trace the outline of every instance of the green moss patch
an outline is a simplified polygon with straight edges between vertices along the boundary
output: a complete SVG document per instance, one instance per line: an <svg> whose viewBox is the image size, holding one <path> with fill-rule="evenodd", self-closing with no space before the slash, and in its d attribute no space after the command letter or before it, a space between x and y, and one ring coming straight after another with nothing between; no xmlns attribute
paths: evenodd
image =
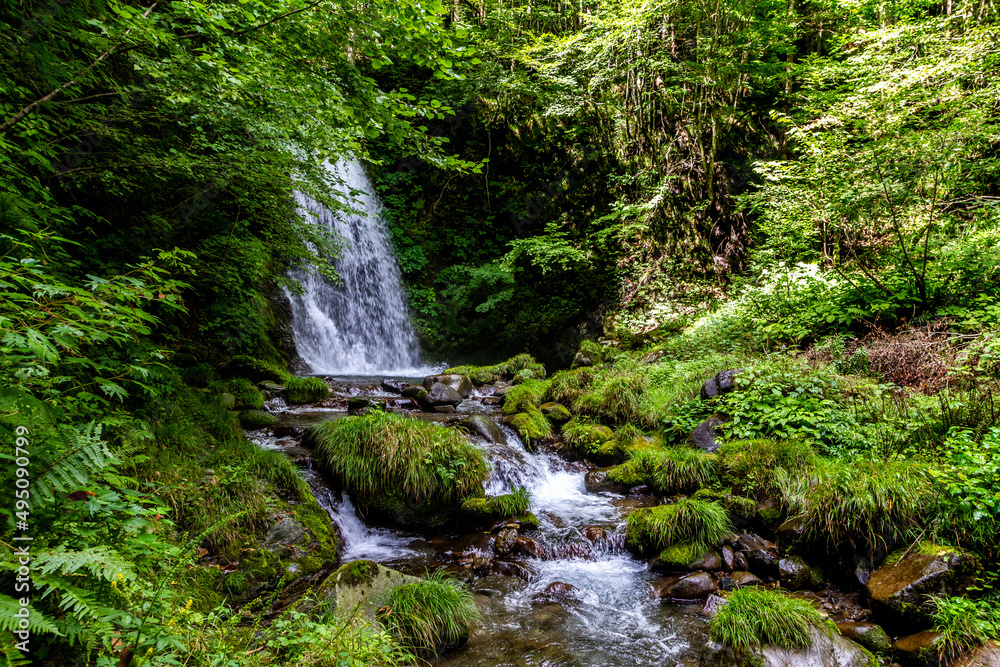
<svg viewBox="0 0 1000 667"><path fill-rule="evenodd" d="M246 378L254 382L269 381L285 384L291 377L287 370L277 363L255 358L248 355L237 355L224 364L220 370L224 377L237 377Z"/></svg>
<svg viewBox="0 0 1000 667"><path fill-rule="evenodd" d="M488 523L507 518L528 515L531 505L530 495L526 489L520 487L507 494L492 497L472 498L465 500L462 504L462 510L474 523Z"/></svg>
<svg viewBox="0 0 1000 667"><path fill-rule="evenodd" d="M790 597L780 592L754 587L746 587L734 591L712 619L709 626L712 639L741 653L767 645L789 650L806 650L812 645L812 628L819 628L830 631L819 611L807 600Z"/></svg>
<svg viewBox="0 0 1000 667"><path fill-rule="evenodd" d="M495 382L499 380L513 380L517 373L524 370L531 371L533 378L541 379L546 377L545 367L528 354L520 354L504 362L491 366L472 366L468 365L451 368L442 372L446 374L459 374L467 376L478 386Z"/></svg>
<svg viewBox="0 0 1000 667"><path fill-rule="evenodd" d="M686 544L702 552L734 534L728 511L717 503L688 498L671 504L636 510L628 517L626 531L626 544L632 549L644 554L657 553L674 544Z"/></svg>
<svg viewBox="0 0 1000 667"><path fill-rule="evenodd" d="M547 382L538 380L529 380L509 389L504 397L503 413L509 415L526 411L529 407L538 408L547 389Z"/></svg>
<svg viewBox="0 0 1000 667"><path fill-rule="evenodd" d="M525 442L529 444L533 444L541 441L551 434L552 428L547 418L541 412L538 408L529 405L524 411L513 416L511 420L511 425Z"/></svg>
<svg viewBox="0 0 1000 667"><path fill-rule="evenodd" d="M720 476L724 484L740 488L750 495L767 496L774 497L777 493L777 471L782 470L795 474L812 468L818 458L810 444L800 440L783 440L757 439L733 441L722 445L717 452L719 463Z"/></svg>
<svg viewBox="0 0 1000 667"><path fill-rule="evenodd" d="M326 383L321 378L313 377L293 377L286 384L286 390L284 396L287 402L291 404L305 404L316 403L323 400L329 396L329 388Z"/></svg>
<svg viewBox="0 0 1000 667"><path fill-rule="evenodd" d="M611 470L608 475L608 479L618 484L629 486L644 484L663 494L686 493L693 492L716 481L716 457L694 448L680 446L663 449L644 449L634 451L630 459Z"/></svg>

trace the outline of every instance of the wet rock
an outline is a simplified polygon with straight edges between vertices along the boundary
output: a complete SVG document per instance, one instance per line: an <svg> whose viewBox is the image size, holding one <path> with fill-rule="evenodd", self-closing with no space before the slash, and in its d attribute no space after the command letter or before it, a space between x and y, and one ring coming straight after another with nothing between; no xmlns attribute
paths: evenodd
<svg viewBox="0 0 1000 667"><path fill-rule="evenodd" d="M734 391L733 377L741 371L741 369L733 369L721 371L705 382L701 390L701 399L706 400L711 399Z"/></svg>
<svg viewBox="0 0 1000 667"><path fill-rule="evenodd" d="M535 580L538 575L536 571L529 566L519 561L497 560L492 564L492 572L500 575L518 578L529 583Z"/></svg>
<svg viewBox="0 0 1000 667"><path fill-rule="evenodd" d="M245 410L239 413L238 419L241 425L244 429L251 430L265 428L272 426L278 423L278 418L272 414L268 412L257 410Z"/></svg>
<svg viewBox="0 0 1000 667"><path fill-rule="evenodd" d="M289 425L279 424L272 431L272 435L277 438L299 437L303 434L303 430Z"/></svg>
<svg viewBox="0 0 1000 667"><path fill-rule="evenodd" d="M974 649L965 656L957 659L951 663L950 667L1000 667L1000 642L990 641L987 645Z"/></svg>
<svg viewBox="0 0 1000 667"><path fill-rule="evenodd" d="M435 383L430 387L424 400L428 404L435 407L444 405L448 405L453 407L459 405L463 399L459 392L450 386L442 383Z"/></svg>
<svg viewBox="0 0 1000 667"><path fill-rule="evenodd" d="M348 399L348 410L349 414L362 414L371 408L374 404L368 397L362 396L353 396Z"/></svg>
<svg viewBox="0 0 1000 667"><path fill-rule="evenodd" d="M716 571L722 569L722 560L714 549L708 549L691 560L680 563L668 547L657 557L650 560L648 568L654 571L671 572ZM677 551L685 557L689 557L688 550L682 547Z"/></svg>
<svg viewBox="0 0 1000 667"><path fill-rule="evenodd" d="M408 385L402 389L400 393L404 397L414 399L418 401L423 401L426 397L428 393L427 390L420 386L414 385Z"/></svg>
<svg viewBox="0 0 1000 667"><path fill-rule="evenodd" d="M875 568L871 561L866 558L860 558L855 568L854 575L858 582L866 586Z"/></svg>
<svg viewBox="0 0 1000 667"><path fill-rule="evenodd" d="M329 602L336 609L350 614L357 610L370 619L374 621L376 610L385 606L391 591L397 586L420 581L419 578L401 573L368 560L359 560L346 563L326 578L315 590L316 600Z"/></svg>
<svg viewBox="0 0 1000 667"><path fill-rule="evenodd" d="M786 550L800 542L804 535L806 526L804 518L798 517L794 517L784 521L776 530L777 542L779 546L782 550Z"/></svg>
<svg viewBox="0 0 1000 667"><path fill-rule="evenodd" d="M749 534L742 534L737 539L737 546L746 558L750 570L762 577L778 577L778 565L777 548L775 544L758 536Z"/></svg>
<svg viewBox="0 0 1000 667"><path fill-rule="evenodd" d="M738 655L731 649L711 641L706 644L701 653L699 667L732 667L736 665L755 665L759 667L873 667L879 664L872 654L858 644L836 633L828 633L821 629L813 627L811 631L811 647L806 650L790 650L767 646L756 649L750 649L746 654Z"/></svg>
<svg viewBox="0 0 1000 667"><path fill-rule="evenodd" d="M712 416L700 424L693 430L689 436L690 442L701 449L706 452L715 452L718 448L720 444L717 440L722 437L722 433L719 427L729 421L717 416Z"/></svg>
<svg viewBox="0 0 1000 667"><path fill-rule="evenodd" d="M970 554L954 548L922 543L908 552L902 551L892 554L881 567L872 573L867 583L866 588L875 608L887 609L905 618L919 618L930 613L931 609L927 596L932 595L954 596L963 594L973 582L973 578L978 569L978 561Z"/></svg>
<svg viewBox="0 0 1000 667"><path fill-rule="evenodd" d="M599 541L603 541L607 539L607 535L606 530L598 526L587 526L583 532L584 536L592 543L596 543Z"/></svg>
<svg viewBox="0 0 1000 667"><path fill-rule="evenodd" d="M873 623L844 621L837 624L837 628L843 636L861 645L876 654L887 654L890 648L891 640L885 631L879 626Z"/></svg>
<svg viewBox="0 0 1000 667"><path fill-rule="evenodd" d="M557 581L550 584L544 589L543 594L549 597L556 598L576 598L580 595L578 589L574 586L567 583Z"/></svg>
<svg viewBox="0 0 1000 667"><path fill-rule="evenodd" d="M493 420L483 415L474 415L464 420L459 424L469 431L479 435L494 443L506 445L507 441L506 437L503 432Z"/></svg>
<svg viewBox="0 0 1000 667"><path fill-rule="evenodd" d="M759 503L757 507L757 516L762 524L766 526L772 526L782 520L782 512L780 502L773 498L768 498Z"/></svg>
<svg viewBox="0 0 1000 667"><path fill-rule="evenodd" d="M511 554L517 542L518 536L517 530L513 528L504 528L497 533L493 546L494 552L502 557Z"/></svg>
<svg viewBox="0 0 1000 667"><path fill-rule="evenodd" d="M724 569L731 572L734 568L735 554L732 548L727 545L723 545L720 550L720 555Z"/></svg>
<svg viewBox="0 0 1000 667"><path fill-rule="evenodd" d="M607 476L612 467L607 467L588 472L585 477L585 488L590 493L611 493L623 495L628 493L628 488L610 481Z"/></svg>
<svg viewBox="0 0 1000 667"><path fill-rule="evenodd" d="M743 587L748 586L763 585L763 581L753 573L746 571L735 571L730 574L735 587Z"/></svg>
<svg viewBox="0 0 1000 667"><path fill-rule="evenodd" d="M438 405L433 408L435 412L442 413L456 413L456 409L455 406L449 405Z"/></svg>
<svg viewBox="0 0 1000 667"><path fill-rule="evenodd" d="M670 577L659 582L652 584L654 597L661 600L671 602L687 602L704 599L709 595L718 591L718 581L710 574L706 572L698 572L676 577Z"/></svg>
<svg viewBox="0 0 1000 667"><path fill-rule="evenodd" d="M749 563L746 557L743 553L735 553L733 559L733 570L740 570L744 571L749 570Z"/></svg>
<svg viewBox="0 0 1000 667"><path fill-rule="evenodd" d="M940 633L928 630L901 637L891 644L891 649L895 658L905 667L938 667L938 651L935 641L940 637Z"/></svg>
<svg viewBox="0 0 1000 667"><path fill-rule="evenodd" d="M716 594L710 594L707 599L700 613L710 618L715 616L721 608L728 604L728 600Z"/></svg>
<svg viewBox="0 0 1000 667"><path fill-rule="evenodd" d="M541 404L540 410L550 421L556 424L561 424L570 420L573 416L566 407L558 403L552 402Z"/></svg>
<svg viewBox="0 0 1000 667"><path fill-rule="evenodd" d="M531 538L522 536L518 536L513 547L513 552L519 555L537 558L541 559L545 557L545 549L541 543Z"/></svg>
<svg viewBox="0 0 1000 667"><path fill-rule="evenodd" d="M467 398L471 395L473 388L473 383L467 376L458 374L445 374L441 375L434 375L425 377L423 381L423 387L432 393L435 384L441 384L447 386L457 392L462 399Z"/></svg>
<svg viewBox="0 0 1000 667"><path fill-rule="evenodd" d="M786 588L792 590L798 590L806 586L810 581L812 572L810 567L802 559L795 557L781 558L778 563L779 574L781 585Z"/></svg>
<svg viewBox="0 0 1000 667"><path fill-rule="evenodd" d="M502 398L506 396L511 387L512 386L504 382L498 382L494 384L493 396L497 398Z"/></svg>
<svg viewBox="0 0 1000 667"><path fill-rule="evenodd" d="M388 393L399 394L408 386L410 386L409 383L403 381L383 380L380 384L380 389Z"/></svg>
<svg viewBox="0 0 1000 667"><path fill-rule="evenodd" d="M264 391L270 392L273 395L277 395L284 391L285 391L285 386L279 384L273 381L265 380L257 383L257 386Z"/></svg>

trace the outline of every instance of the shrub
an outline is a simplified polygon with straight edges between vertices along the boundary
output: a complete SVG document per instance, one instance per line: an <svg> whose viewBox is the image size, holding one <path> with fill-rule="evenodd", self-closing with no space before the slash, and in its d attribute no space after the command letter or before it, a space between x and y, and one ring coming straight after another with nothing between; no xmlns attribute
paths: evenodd
<svg viewBox="0 0 1000 667"><path fill-rule="evenodd" d="M287 402L291 404L305 404L318 402L328 397L330 392L327 384L323 379L316 377L292 377L286 384L286 391L284 395Z"/></svg>
<svg viewBox="0 0 1000 667"><path fill-rule="evenodd" d="M626 543L632 548L641 552L659 551L676 544L687 544L702 551L731 536L733 531L728 512L718 503L691 498L686 498L672 504L636 510L628 517L626 531Z"/></svg>
<svg viewBox="0 0 1000 667"><path fill-rule="evenodd" d="M1000 548L1000 429L992 427L978 443L972 430L953 428L943 445L943 465L935 467L934 479L940 501L941 536L945 539L953 538L989 557L993 556Z"/></svg>
<svg viewBox="0 0 1000 667"><path fill-rule="evenodd" d="M491 366L484 366L480 367L468 365L450 368L444 371L445 374L460 374L468 376L476 386L495 382L499 380L512 380L517 373L523 370L530 370L534 377L540 379L545 378L546 374L544 365L538 362L531 356L527 354L520 354L504 362Z"/></svg>
<svg viewBox="0 0 1000 667"><path fill-rule="evenodd" d="M308 439L315 444L318 461L352 493L365 500L373 500L380 496L409 498L419 502L455 502L466 496L482 494L482 484L488 471L484 453L455 430L391 413L374 410L363 416L348 417L332 422L325 422L309 428Z"/></svg>
<svg viewBox="0 0 1000 667"><path fill-rule="evenodd" d="M478 616L472 594L456 580L440 575L432 575L424 580L400 585L390 591L386 605L378 612L380 620L398 636L402 642L420 652L440 653L447 649L460 645L466 641Z"/></svg>
<svg viewBox="0 0 1000 667"><path fill-rule="evenodd" d="M949 662L965 652L982 645L991 640L1000 639L1000 600L995 597L976 600L960 597L940 597L932 596L930 599L933 606L932 619L934 623L934 630L940 634L935 643L942 658Z"/></svg>
<svg viewBox="0 0 1000 667"><path fill-rule="evenodd" d="M228 381L225 386L225 390L236 398L235 408L239 409L262 410L264 406L264 400L262 394L252 382L244 378L239 378Z"/></svg>
<svg viewBox="0 0 1000 667"><path fill-rule="evenodd" d="M541 403L542 398L546 391L548 383L540 380L527 380L509 389L504 397L503 413L509 415L525 411L530 407L538 408Z"/></svg>
<svg viewBox="0 0 1000 667"><path fill-rule="evenodd" d="M780 592L754 587L748 587L735 590L712 619L709 628L711 639L732 648L742 654L765 645L791 650L807 649L812 645L811 628L825 628L825 622L819 612L808 600L790 597Z"/></svg>
<svg viewBox="0 0 1000 667"><path fill-rule="evenodd" d="M720 476L723 483L727 485L736 485L750 495L773 496L777 493L776 476L778 470L785 470L791 473L797 473L810 469L818 458L813 449L807 442L796 440L780 440L759 439L755 440L732 441L724 444L717 451Z"/></svg>
<svg viewBox="0 0 1000 667"><path fill-rule="evenodd" d="M779 471L775 478L783 500L790 513L804 519L806 538L814 542L824 542L835 548L845 545L858 546L862 544L877 545L888 534L899 535L907 528L927 517L934 500L934 490L927 465L916 461L859 459L853 461L820 459L811 471Z"/></svg>
<svg viewBox="0 0 1000 667"><path fill-rule="evenodd" d="M289 373L277 363L259 359L246 355L236 355L219 369L224 377L238 377L247 378L254 382L269 381L280 383L287 382L291 377Z"/></svg>
<svg viewBox="0 0 1000 667"><path fill-rule="evenodd" d="M634 451L630 459L609 472L608 476L609 480L629 487L644 484L663 494L691 492L710 484L716 479L716 457L691 447L672 447L665 449L645 449Z"/></svg>
<svg viewBox="0 0 1000 667"><path fill-rule="evenodd" d="M550 435L552 431L550 422L538 408L529 404L524 411L517 414L511 419L511 425L519 434L524 441L529 444L538 442Z"/></svg>
<svg viewBox="0 0 1000 667"><path fill-rule="evenodd" d="M581 394L576 404L580 411L617 424L629 423L647 425L653 425L646 405L643 401L643 396L649 384L648 374L633 360L621 360L612 367L596 372L591 386Z"/></svg>

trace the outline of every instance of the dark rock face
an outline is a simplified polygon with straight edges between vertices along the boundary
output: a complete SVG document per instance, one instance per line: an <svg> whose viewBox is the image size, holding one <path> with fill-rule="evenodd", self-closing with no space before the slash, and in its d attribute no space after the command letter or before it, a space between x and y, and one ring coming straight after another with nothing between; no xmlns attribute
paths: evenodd
<svg viewBox="0 0 1000 667"><path fill-rule="evenodd" d="M450 386L440 383L435 383L430 387L424 400L430 405L435 407L439 406L448 405L453 407L459 405L463 399L459 392Z"/></svg>
<svg viewBox="0 0 1000 667"><path fill-rule="evenodd" d="M665 602L690 602L704 599L719 590L718 583L715 577L706 572L697 572L677 577L669 577L652 584L654 597Z"/></svg>
<svg viewBox="0 0 1000 667"><path fill-rule="evenodd" d="M627 494L628 488L622 486L609 481L607 478L608 472L612 469L609 467L588 472L585 477L585 488L590 493L599 493L606 492L618 494Z"/></svg>
<svg viewBox="0 0 1000 667"><path fill-rule="evenodd" d="M700 613L705 616L712 617L723 607L728 604L728 600L718 595L712 594L706 599L705 604Z"/></svg>
<svg viewBox="0 0 1000 667"><path fill-rule="evenodd" d="M467 376L458 374L444 374L442 375L434 375L425 377L423 381L423 387L431 393L435 384L442 384L451 388L457 392L461 398L467 398L471 395L473 388L473 383Z"/></svg>
<svg viewBox="0 0 1000 667"><path fill-rule="evenodd" d="M780 579L782 586L791 590L798 590L806 586L809 582L812 574L811 569L805 562L796 557L779 559L778 566Z"/></svg>
<svg viewBox="0 0 1000 667"><path fill-rule="evenodd" d="M746 560L751 571L762 577L777 578L779 574L777 548L775 544L761 537L750 534L740 534L737 539L737 547Z"/></svg>
<svg viewBox="0 0 1000 667"><path fill-rule="evenodd" d="M422 387L415 385L408 385L403 388L400 393L404 397L420 400L423 400L427 395L427 390Z"/></svg>
<svg viewBox="0 0 1000 667"><path fill-rule="evenodd" d="M733 377L743 369L730 369L721 371L707 381L706 381L701 390L701 398L704 400L712 399L725 394L730 393L734 390Z"/></svg>
<svg viewBox="0 0 1000 667"><path fill-rule="evenodd" d="M887 654L890 648L891 640L885 631L879 626L872 623L862 622L854 622L844 621L836 624L838 629L844 637L856 642L875 654Z"/></svg>
<svg viewBox="0 0 1000 667"><path fill-rule="evenodd" d="M472 433L477 434L492 442L500 444L507 444L507 439L503 432L492 419L483 415L474 415L464 420L459 424Z"/></svg>
<svg viewBox="0 0 1000 667"><path fill-rule="evenodd" d="M931 613L927 595L961 595L966 591L978 569L978 563L972 554L952 548L933 545L920 545L908 553L897 553L890 556L886 563L872 573L866 585L873 607L891 611L905 618L916 619Z"/></svg>
<svg viewBox="0 0 1000 667"><path fill-rule="evenodd" d="M574 586L567 583L557 581L548 585L543 592L543 596L550 598L562 598L577 599L579 596L579 590Z"/></svg>
<svg viewBox="0 0 1000 667"><path fill-rule="evenodd" d="M545 557L545 550L541 543L529 537L518 536L515 541L513 552L520 555L542 559Z"/></svg>
<svg viewBox="0 0 1000 667"><path fill-rule="evenodd" d="M408 382L388 380L383 380L380 384L380 388L387 393L400 394L409 385Z"/></svg>
<svg viewBox="0 0 1000 667"><path fill-rule="evenodd" d="M697 426L689 436L689 440L695 445L704 451L711 453L716 451L720 444L718 440L723 435L719 427L729 421L718 416L713 416L708 419Z"/></svg>

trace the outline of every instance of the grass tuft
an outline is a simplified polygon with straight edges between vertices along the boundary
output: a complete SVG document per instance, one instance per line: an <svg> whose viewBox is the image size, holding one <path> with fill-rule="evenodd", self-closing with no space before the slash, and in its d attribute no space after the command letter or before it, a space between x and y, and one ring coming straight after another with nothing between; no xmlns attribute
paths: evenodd
<svg viewBox="0 0 1000 667"><path fill-rule="evenodd" d="M610 428L596 423L586 417L578 417L573 418L561 427L561 433L565 444L571 449L583 454L594 454L605 443L613 439L614 435Z"/></svg>
<svg viewBox="0 0 1000 667"><path fill-rule="evenodd" d="M262 410L264 406L264 400L262 394L250 380L243 378L237 378L226 383L224 389L235 397L236 401L235 408L239 410L247 409L254 410Z"/></svg>
<svg viewBox="0 0 1000 667"><path fill-rule="evenodd" d="M462 509L472 515L484 521L492 521L529 514L531 506L531 500L530 493L523 487L517 487L508 494L486 498L471 498L464 501L462 505Z"/></svg>
<svg viewBox="0 0 1000 667"><path fill-rule="evenodd" d="M719 543L734 534L728 511L717 503L687 497L673 504L635 510L627 519L626 542L630 547L643 553L654 553L676 544L687 544L702 551Z"/></svg>
<svg viewBox="0 0 1000 667"><path fill-rule="evenodd" d="M1000 601L996 597L973 600L962 597L932 597L930 599L934 609L932 616L934 630L941 634L935 643L942 658L949 662L955 659L965 652L983 645L988 641L1000 639Z"/></svg>
<svg viewBox="0 0 1000 667"><path fill-rule="evenodd" d="M323 400L329 396L329 388L325 381L317 377L293 377L286 384L285 398L288 403L293 404L306 404L315 403Z"/></svg>
<svg viewBox="0 0 1000 667"><path fill-rule="evenodd" d="M694 448L679 446L665 449L640 449L633 451L632 457L609 472L608 479L616 483L631 487L642 484L648 485L659 493L668 494L693 492L716 481L716 457Z"/></svg>
<svg viewBox="0 0 1000 667"><path fill-rule="evenodd" d="M721 446L717 451L720 474L723 483L741 488L746 494L767 497L774 497L778 491L775 481L778 469L785 470L793 476L812 468L818 458L812 447L806 442L799 440L783 440L758 439L730 441Z"/></svg>
<svg viewBox="0 0 1000 667"><path fill-rule="evenodd" d="M400 585L390 592L385 606L379 610L379 619L399 637L402 643L421 653L440 653L447 649L460 645L466 641L478 616L472 593L458 581L436 573L421 581Z"/></svg>
<svg viewBox="0 0 1000 667"><path fill-rule="evenodd" d="M739 652L744 652L767 645L790 650L807 650L812 644L811 633L812 627L825 628L825 623L819 611L807 600L790 597L782 593L754 587L736 589L729 597L727 604L721 607L711 621L709 628L712 639Z"/></svg>
<svg viewBox="0 0 1000 667"><path fill-rule="evenodd" d="M503 413L509 415L524 412L530 407L539 408L549 383L541 380L527 380L509 389L504 398Z"/></svg>
<svg viewBox="0 0 1000 667"><path fill-rule="evenodd" d="M450 368L444 371L445 374L459 374L468 376L476 386L493 383L499 380L512 380L520 371L529 370L534 378L541 379L547 377L544 365L536 361L530 354L520 354L504 362L491 366L475 366L467 365Z"/></svg>

